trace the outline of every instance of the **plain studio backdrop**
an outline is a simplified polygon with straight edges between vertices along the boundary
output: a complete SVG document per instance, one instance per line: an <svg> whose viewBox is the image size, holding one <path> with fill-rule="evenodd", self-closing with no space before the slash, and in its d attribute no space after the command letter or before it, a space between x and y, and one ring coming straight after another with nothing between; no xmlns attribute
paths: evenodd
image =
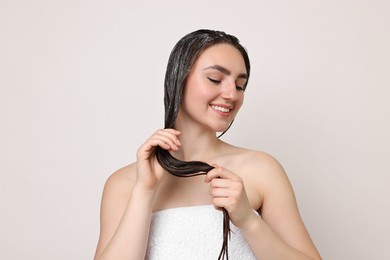
<svg viewBox="0 0 390 260"><path fill-rule="evenodd" d="M237 145L270 153L282 163L294 187L303 219L315 243L324 259L390 259L390 206L389 202L390 166L390 89L390 1L349 0L327 1L302 0L292 1L194 1L186 3L182 1L86 0L56 1L0 0L0 226L0 259L92 259L99 233L99 212L102 189L106 179L112 172L134 161L138 146L157 129L163 127L163 80L168 57L175 43L184 35L199 28L218 29L236 35L250 52L252 71L243 107L231 129L222 139Z"/></svg>

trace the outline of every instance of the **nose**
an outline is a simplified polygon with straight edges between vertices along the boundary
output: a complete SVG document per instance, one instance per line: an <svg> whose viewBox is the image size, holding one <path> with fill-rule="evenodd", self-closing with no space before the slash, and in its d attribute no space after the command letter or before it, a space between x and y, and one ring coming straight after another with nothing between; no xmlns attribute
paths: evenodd
<svg viewBox="0 0 390 260"><path fill-rule="evenodd" d="M228 81L230 82L226 82L222 89L222 94L221 96L226 100L233 101L237 101L239 96L238 89L237 91L236 85L234 81L232 82Z"/></svg>

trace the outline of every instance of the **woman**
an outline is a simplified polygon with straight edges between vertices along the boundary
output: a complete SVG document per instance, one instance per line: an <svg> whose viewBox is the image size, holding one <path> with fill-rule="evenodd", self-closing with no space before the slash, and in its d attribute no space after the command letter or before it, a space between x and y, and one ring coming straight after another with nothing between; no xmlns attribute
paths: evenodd
<svg viewBox="0 0 390 260"><path fill-rule="evenodd" d="M237 147L224 142L216 137L216 133L226 131L232 123L242 104L250 73L249 59L246 51L235 37L218 31L198 30L185 36L177 43L170 56L165 81L165 128L156 131L137 151L137 161L111 175L104 188L101 211L101 232L94 259L214 259L229 255L231 259L321 259L305 228L298 211L293 191L283 169L275 159L265 153ZM213 224L222 221L223 211L230 220L233 228L229 239L226 225L224 242L222 238L222 226Z"/></svg>

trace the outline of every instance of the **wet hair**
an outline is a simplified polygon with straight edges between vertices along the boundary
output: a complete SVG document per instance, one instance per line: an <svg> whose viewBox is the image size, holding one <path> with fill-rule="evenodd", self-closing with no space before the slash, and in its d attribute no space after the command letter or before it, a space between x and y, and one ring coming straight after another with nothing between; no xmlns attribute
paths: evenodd
<svg viewBox="0 0 390 260"><path fill-rule="evenodd" d="M188 34L177 42L170 55L165 76L164 91L165 123L165 128L174 128L175 122L181 105L183 93L187 78L195 62L202 52L206 49L217 44L228 44L236 48L242 54L246 68L246 73L249 80L250 70L250 62L247 52L236 37L220 31L201 29ZM156 156L159 163L165 170L174 175L180 177L190 177L205 174L214 168L205 162L197 161L181 161L172 156L167 150L157 147L156 150ZM223 233L223 245L218 259L228 258L228 240L230 236L230 222L227 210L223 209L224 218ZM245 89L248 82L247 80L243 89ZM220 136L228 130L229 126Z"/></svg>

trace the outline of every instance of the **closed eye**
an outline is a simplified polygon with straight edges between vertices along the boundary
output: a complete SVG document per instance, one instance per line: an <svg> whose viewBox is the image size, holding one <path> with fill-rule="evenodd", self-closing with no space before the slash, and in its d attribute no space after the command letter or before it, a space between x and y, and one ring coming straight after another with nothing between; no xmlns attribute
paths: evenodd
<svg viewBox="0 0 390 260"><path fill-rule="evenodd" d="M208 80L214 84L219 84L223 81L220 80L217 80L210 77L207 77ZM240 86L236 86L236 90L239 91L245 92L243 91L245 91L245 87Z"/></svg>
<svg viewBox="0 0 390 260"><path fill-rule="evenodd" d="M208 77L208 80L215 84L217 84L222 83L220 82L222 81L218 80Z"/></svg>

